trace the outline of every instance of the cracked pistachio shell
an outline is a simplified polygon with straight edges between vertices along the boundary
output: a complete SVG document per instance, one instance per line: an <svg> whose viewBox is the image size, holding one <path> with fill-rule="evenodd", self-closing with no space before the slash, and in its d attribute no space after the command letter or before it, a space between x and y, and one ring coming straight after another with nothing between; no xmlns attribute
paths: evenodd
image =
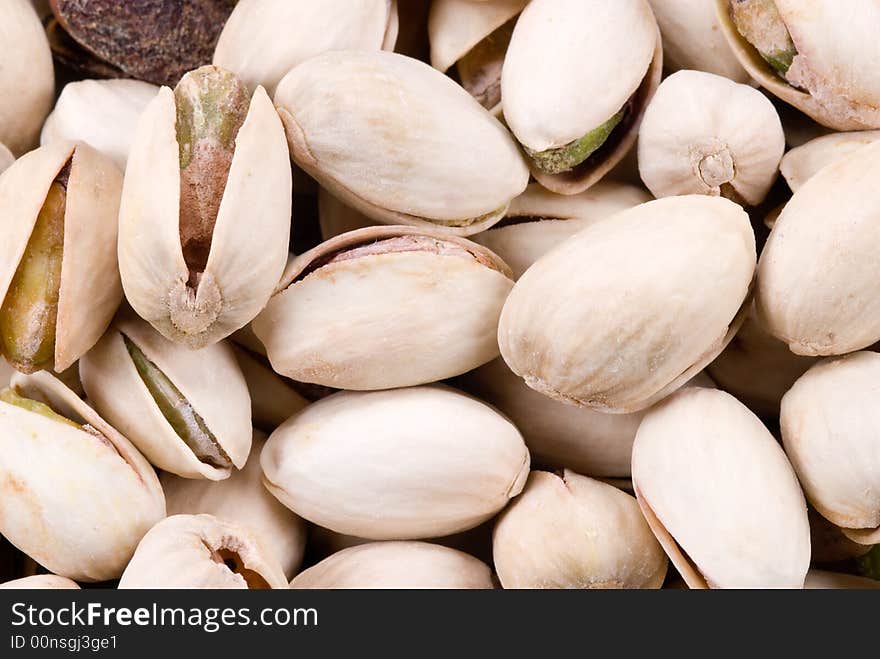
<svg viewBox="0 0 880 659"><path fill-rule="evenodd" d="M616 213L651 200L651 196L640 187L608 180L604 180L578 195L558 195L547 190L537 183L529 185L525 192L513 201L504 219L489 229L472 237L474 241L480 243L500 256L511 268L515 279L519 278L532 264L558 244L589 226Z"/></svg>
<svg viewBox="0 0 880 659"><path fill-rule="evenodd" d="M122 174L108 158L86 145L63 141L41 147L21 157L0 178L0 305L7 296L49 190L59 173L70 163L65 199L63 248L54 345L54 371L65 371L98 340L109 324L123 297L116 255L117 224Z"/></svg>
<svg viewBox="0 0 880 659"><path fill-rule="evenodd" d="M297 575L290 583L291 589L494 589L491 569L482 561L461 551L438 545L424 542L391 541L370 543L348 548L336 553Z"/></svg>
<svg viewBox="0 0 880 659"><path fill-rule="evenodd" d="M773 104L758 90L713 74L697 71L679 71L662 81L646 111L639 131L638 159L641 178L655 197L688 194L720 195L754 207L762 202L776 179L779 165L785 149L785 139L781 122Z"/></svg>
<svg viewBox="0 0 880 659"><path fill-rule="evenodd" d="M152 527L140 542L119 583L119 589L168 588L203 589L286 589L288 585L283 571L275 556L264 547L259 537L246 527L236 522L223 520L209 514L169 516Z"/></svg>
<svg viewBox="0 0 880 659"><path fill-rule="evenodd" d="M47 589L45 590L81 589L75 582L65 577L48 574L49 575L36 575L17 579L0 584L0 589L6 589L38 590Z"/></svg>
<svg viewBox="0 0 880 659"><path fill-rule="evenodd" d="M843 357L823 361L813 367L800 378L782 400L780 423L784 447L800 479L809 502L822 516L841 528L848 538L865 545L880 544L880 404L877 382L880 372L880 354L872 352L856 352Z"/></svg>
<svg viewBox="0 0 880 659"><path fill-rule="evenodd" d="M339 50L393 50L397 37L398 27L397 0L256 0L240 0L220 33L212 63L233 72L251 89L261 84L272 96L280 80L295 66L321 53Z"/></svg>
<svg viewBox="0 0 880 659"><path fill-rule="evenodd" d="M132 441L154 465L163 470L188 478L224 479L230 476L234 468L242 469L251 447L252 435L249 392L231 347L227 342L215 343L196 352L166 339L132 313L119 317L96 345L80 360L80 375L88 398L97 410ZM144 380L126 344L126 338L168 379L201 422L200 426L211 435L210 442L222 456L222 460L201 459L168 420Z"/></svg>
<svg viewBox="0 0 880 659"><path fill-rule="evenodd" d="M13 164L15 158L9 149L4 145L0 141L0 175Z"/></svg>
<svg viewBox="0 0 880 659"><path fill-rule="evenodd" d="M348 233L324 243L296 259L287 270L276 295L253 323L253 330L265 347L274 370L295 380L343 389L372 390L430 383L464 373L498 356L496 335L499 313L513 285L508 267L490 251L465 239L424 228L379 226ZM335 254L347 252L356 256L319 265Z"/></svg>
<svg viewBox="0 0 880 659"><path fill-rule="evenodd" d="M559 475L543 471L532 471L523 491L497 519L493 537L493 555L499 579L504 588L623 589L660 588L665 578L667 559L645 520L634 497L608 484L566 470Z"/></svg>
<svg viewBox="0 0 880 659"><path fill-rule="evenodd" d="M861 590L880 589L880 581L869 578L842 573L838 573L820 570L811 569L807 575L804 588L809 589L856 589Z"/></svg>
<svg viewBox="0 0 880 659"><path fill-rule="evenodd" d="M690 588L802 588L810 559L810 536L806 505L794 471L778 443L756 416L729 394L716 390L690 388L677 393L650 411L642 422L634 443L632 468L635 493L649 525Z"/></svg>
<svg viewBox="0 0 880 659"><path fill-rule="evenodd" d="M769 332L786 343L795 354L814 356L843 354L864 348L880 340L880 298L876 293L876 283L880 277L880 261L876 258L880 245L880 190L876 183L880 174L880 143L874 143L823 169L797 190L778 218L763 250L759 264L756 291L757 318Z"/></svg>
<svg viewBox="0 0 880 659"><path fill-rule="evenodd" d="M306 519L337 532L377 540L431 538L470 529L492 517L521 491L529 470L529 454L518 431L505 417L477 400L439 385L377 392L341 392L315 402L272 433L260 457L266 486L280 501Z"/></svg>
<svg viewBox="0 0 880 659"><path fill-rule="evenodd" d="M125 168L132 139L140 114L156 95L159 88L146 82L126 79L107 80L80 80L65 85L52 112L44 124L40 138L41 144L64 140L84 142L111 158L121 171Z"/></svg>
<svg viewBox="0 0 880 659"><path fill-rule="evenodd" d="M602 147L581 164L566 172L555 174L545 173L532 164L532 173L541 184L559 194L575 194L589 188L619 162L634 143L644 108L659 84L662 71L662 48L656 23L647 0L532 0L518 19L504 64L501 84L505 119L519 142L528 149L538 152L564 147L602 126L623 110L625 115Z"/></svg>
<svg viewBox="0 0 880 659"><path fill-rule="evenodd" d="M266 359L258 353L254 353L238 344L232 344L236 359L247 384L250 395L252 421L255 427L271 431L275 429L294 414L308 405L310 401L297 392L288 380L274 372Z"/></svg>
<svg viewBox="0 0 880 659"><path fill-rule="evenodd" d="M568 403L614 413L640 411L677 389L712 361L724 348L740 326L747 308L755 264L755 238L747 215L739 206L725 199L694 195L651 201L615 215L584 230L541 257L516 283L502 310L498 338L503 359L532 389Z"/></svg>
<svg viewBox="0 0 880 659"><path fill-rule="evenodd" d="M293 69L280 83L274 99L286 129L292 158L334 196L378 222L440 228L451 234L471 236L501 219L511 200L526 188L529 172L508 131L457 83L424 63L395 53L342 51L322 54Z"/></svg>
<svg viewBox="0 0 880 659"><path fill-rule="evenodd" d="M781 161L780 170L792 191L797 191L808 180L825 167L846 157L862 148L880 139L880 130L876 131L860 131L840 133L835 133L816 138L787 152Z"/></svg>
<svg viewBox="0 0 880 659"><path fill-rule="evenodd" d="M0 105L0 139L15 155L20 155L36 145L41 127L52 106L54 91L54 72L51 51L40 20L29 0L4 0L0 5L0 58L4 64L0 68L0 97L3 101Z"/></svg>
<svg viewBox="0 0 880 659"><path fill-rule="evenodd" d="M165 499L154 470L135 447L59 381L44 371L28 376L19 374L13 377L12 388L18 395L49 404L52 410L73 422L69 424L6 402L0 402L0 508L0 533L16 546L53 573L80 581L101 581L119 577L140 539L154 523L165 516Z"/></svg>
<svg viewBox="0 0 880 659"><path fill-rule="evenodd" d="M257 87L235 141L234 153L211 237L208 261L194 289L190 284L190 271L184 258L180 232L181 181L175 95L170 88L163 87L141 115L133 138L125 178L119 217L119 264L126 296L133 309L166 337L196 349L222 339L249 322L264 306L282 274L287 258L291 219L291 170L282 126L265 90Z"/></svg>
<svg viewBox="0 0 880 659"><path fill-rule="evenodd" d="M848 0L844 11L839 0L773 0L797 52L785 77L778 74L738 32L728 11L729 0L715 0L720 25L737 58L750 75L771 93L805 113L820 123L836 130L860 130L880 127L880 72L877 67L869 64L880 59L880 41L876 38L880 27L880 6L873 0Z"/></svg>
<svg viewBox="0 0 880 659"><path fill-rule="evenodd" d="M168 473L162 474L161 481L165 492L168 515L204 513L248 527L261 541L266 549L274 554L288 578L296 574L302 560L306 542L306 523L285 507L263 487L259 455L267 437L256 430L254 434L251 452L244 467L221 482L187 479Z"/></svg>

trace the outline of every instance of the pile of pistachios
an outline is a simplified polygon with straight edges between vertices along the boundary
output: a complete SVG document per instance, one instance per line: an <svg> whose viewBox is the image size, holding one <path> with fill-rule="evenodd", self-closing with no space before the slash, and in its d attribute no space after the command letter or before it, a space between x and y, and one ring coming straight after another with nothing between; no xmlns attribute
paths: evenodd
<svg viewBox="0 0 880 659"><path fill-rule="evenodd" d="M37 0L1 0L0 15L0 578L8 588L604 588L880 588L880 108L880 1L764 0Z"/></svg>

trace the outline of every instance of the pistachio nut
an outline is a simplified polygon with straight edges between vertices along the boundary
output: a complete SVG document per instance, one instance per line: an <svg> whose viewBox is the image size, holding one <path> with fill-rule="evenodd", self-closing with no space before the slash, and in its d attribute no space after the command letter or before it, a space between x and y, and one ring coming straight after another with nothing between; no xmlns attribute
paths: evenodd
<svg viewBox="0 0 880 659"><path fill-rule="evenodd" d="M651 196L640 187L608 180L603 180L580 194L568 196L551 193L538 184L531 184L522 195L514 199L504 219L489 229L472 237L474 241L485 246L500 256L511 268L515 279L519 278L535 261L563 241L596 222L614 214L650 200Z"/></svg>
<svg viewBox="0 0 880 659"><path fill-rule="evenodd" d="M874 0L849 0L843 12L839 0L812 0L807 11L802 0L715 0L720 24L729 43L740 62L753 78L774 95L796 107L820 123L836 130L859 130L880 127L880 75L875 67L863 64L880 58L880 43L876 38L880 25L880 8Z"/></svg>
<svg viewBox="0 0 880 659"><path fill-rule="evenodd" d="M16 546L53 573L80 581L100 581L119 577L144 533L165 514L164 495L154 471L135 447L59 381L47 373L42 372L27 376L20 374L13 377L11 387L0 392L0 456L0 532Z"/></svg>
<svg viewBox="0 0 880 659"><path fill-rule="evenodd" d="M808 180L826 166L842 159L862 148L880 139L880 130L836 133L816 138L787 152L781 161L780 170L792 191L797 191Z"/></svg>
<svg viewBox="0 0 880 659"><path fill-rule="evenodd" d="M811 569L807 574L805 585L805 589L857 589L861 590L880 589L880 581L864 577L848 574Z"/></svg>
<svg viewBox="0 0 880 659"><path fill-rule="evenodd" d="M748 217L740 207L726 199L694 195L656 200L621 212L580 232L540 258L517 282L503 307L497 336L504 361L533 389L564 402L608 412L636 412L676 390L712 361L733 337L747 311L756 256L754 236Z"/></svg>
<svg viewBox="0 0 880 659"><path fill-rule="evenodd" d="M526 152L533 176L548 189L561 194L576 194L590 187L619 162L634 143L643 111L660 81L662 69L662 49L657 25L647 0L532 0L524 10L516 24L505 58L501 82L505 120Z"/></svg>
<svg viewBox="0 0 880 659"><path fill-rule="evenodd" d="M56 141L23 156L0 176L0 340L0 352L18 371L29 372L43 369L66 370L98 340L110 322L122 298L116 252L117 222L122 175L110 160L87 145Z"/></svg>
<svg viewBox="0 0 880 659"><path fill-rule="evenodd" d="M292 386L288 380L274 372L266 359L236 344L232 344L233 349L239 367L245 379L250 396L252 423L258 428L272 430L309 404L309 400L304 397Z"/></svg>
<svg viewBox="0 0 880 659"><path fill-rule="evenodd" d="M98 411L135 444L153 464L161 469L188 478L224 479L243 467L251 447L251 403L246 383L229 343L215 343L196 352L166 339L132 314L122 314L80 363L81 380L89 399ZM219 390L213 387L219 381L224 386Z"/></svg>
<svg viewBox="0 0 880 659"><path fill-rule="evenodd" d="M730 395L718 390L689 388L677 393L648 412L639 428L634 444L632 469L635 492L646 519L671 560L691 588L802 588L810 559L810 539L806 505L795 473L774 437L751 411Z"/></svg>
<svg viewBox="0 0 880 659"><path fill-rule="evenodd" d="M465 239L434 230L402 226L378 226L350 232L326 242L296 259L288 268L276 294L251 326L264 346L276 372L299 381L345 389L362 390L384 389L428 383L459 375L498 356L496 335L498 318L505 299L513 285L508 267L492 252Z"/></svg>
<svg viewBox="0 0 880 659"><path fill-rule="evenodd" d="M265 91L259 86L252 96L231 73L209 65L186 74L174 91L163 87L140 117L129 156L119 217L119 262L125 294L135 311L168 338L196 349L224 338L250 321L265 305L281 275L287 259L291 219L291 169L281 123Z"/></svg>
<svg viewBox="0 0 880 659"><path fill-rule="evenodd" d="M880 372L880 354L872 352L857 352L838 358L823 361L809 369L794 385L782 400L780 423L784 447L798 475L810 504L824 517L842 529L851 540L867 545L880 544L880 418L876 382Z"/></svg>
<svg viewBox="0 0 880 659"><path fill-rule="evenodd" d="M865 556L871 551L872 547L855 542L846 536L843 530L826 519L813 508L808 508L808 516L810 527L811 541L811 563L815 566L831 566L853 561Z"/></svg>
<svg viewBox="0 0 880 659"><path fill-rule="evenodd" d="M610 485L566 470L559 475L542 471L532 471L523 491L497 519L493 539L493 554L499 579L504 588L632 589L661 587L666 574L667 559L645 520L635 498Z"/></svg>
<svg viewBox="0 0 880 659"><path fill-rule="evenodd" d="M119 169L124 170L138 118L147 105L157 95L158 87L141 81L121 79L117 80L79 80L65 85L52 112L43 126L40 141L42 145L61 140L85 142L112 159Z"/></svg>
<svg viewBox="0 0 880 659"><path fill-rule="evenodd" d="M785 149L785 138L779 117L771 102L756 89L713 74L697 71L678 71L662 82L646 110L639 132L638 149L639 170L643 181L655 197L688 194L720 195L754 207L763 201L777 177L779 164Z"/></svg>
<svg viewBox="0 0 880 659"><path fill-rule="evenodd" d="M462 86L488 110L497 115L501 113L501 74L506 52L518 16L530 0L494 0L483 2L474 2L470 0L436 0L432 3L428 21L428 32L430 43L430 58L432 66L458 80Z"/></svg>
<svg viewBox="0 0 880 659"><path fill-rule="evenodd" d="M252 0L239 0L220 34L212 63L235 73L251 90L261 84L271 96L286 73L299 64L323 52L339 50L393 50L398 30L397 0Z"/></svg>
<svg viewBox="0 0 880 659"><path fill-rule="evenodd" d="M25 590L46 589L54 590L61 589L66 589L71 590L80 588L75 582L67 578L49 574L20 578L0 584L0 589L21 589Z"/></svg>
<svg viewBox="0 0 880 659"><path fill-rule="evenodd" d="M279 85L274 100L286 128L292 159L338 199L381 223L439 227L452 234L471 235L487 228L502 218L511 200L526 188L529 173L509 133L458 84L424 63L394 53L342 51L320 54L290 71Z"/></svg>
<svg viewBox="0 0 880 659"><path fill-rule="evenodd" d="M348 548L336 553L297 575L290 583L291 589L494 589L491 569L483 562L463 552L439 545L422 542L390 541L369 543Z"/></svg>
<svg viewBox="0 0 880 659"><path fill-rule="evenodd" d="M880 243L880 190L875 183L880 173L880 143L874 143L824 168L795 193L778 218L761 255L756 286L756 306L759 320L771 334L783 341L797 354L812 356L843 354L864 348L880 340L880 303L875 284L880 276L880 262L876 257Z"/></svg>
<svg viewBox="0 0 880 659"><path fill-rule="evenodd" d="M223 520L208 514L194 515L174 515L161 520L146 533L121 577L119 589L170 588L203 589L285 589L288 585L284 573L276 557L262 545L261 539L240 523Z"/></svg>
<svg viewBox="0 0 880 659"><path fill-rule="evenodd" d="M337 532L377 540L431 538L473 528L494 515L519 493L528 474L529 456L520 434L505 417L481 402L439 385L375 392L340 392L311 405L273 432L260 457L266 486L280 501L302 517Z"/></svg>
<svg viewBox="0 0 880 659"><path fill-rule="evenodd" d="M9 149L4 145L0 141L0 174L13 164L15 158Z"/></svg>

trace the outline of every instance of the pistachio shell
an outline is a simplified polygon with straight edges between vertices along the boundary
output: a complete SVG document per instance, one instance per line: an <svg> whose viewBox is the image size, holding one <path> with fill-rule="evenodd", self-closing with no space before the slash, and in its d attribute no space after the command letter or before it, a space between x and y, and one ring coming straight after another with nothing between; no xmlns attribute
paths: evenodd
<svg viewBox="0 0 880 659"><path fill-rule="evenodd" d="M67 578L54 575L33 575L35 576L25 577L0 584L0 589L25 589L29 590L40 589L79 589L79 586L73 581Z"/></svg>
<svg viewBox="0 0 880 659"><path fill-rule="evenodd" d="M251 90L261 84L272 96L278 84L287 72L299 64L321 53L333 50L392 50L396 41L398 26L397 0L320 0L239 0L221 33L214 53L213 64L235 72Z"/></svg>
<svg viewBox="0 0 880 659"><path fill-rule="evenodd" d="M807 575L805 585L805 589L857 589L861 590L880 589L880 581L868 578L847 574L831 572L819 570L810 570Z"/></svg>
<svg viewBox="0 0 880 659"><path fill-rule="evenodd" d="M12 165L15 159L13 155L5 145L0 142L0 174L2 174L8 167Z"/></svg>
<svg viewBox="0 0 880 659"><path fill-rule="evenodd" d="M725 392L691 387L672 396L647 414L637 433L633 451L633 480L637 497L646 519L677 569L691 588L801 588L810 562L810 545L806 506L795 473L773 436L747 408Z"/></svg>
<svg viewBox="0 0 880 659"><path fill-rule="evenodd" d="M748 85L738 84L717 75L696 71L679 71L662 82L647 109L639 132L638 153L641 178L656 197L684 194L721 195L754 206L763 202L775 179L786 144L780 119L771 102L761 93Z"/></svg>
<svg viewBox="0 0 880 659"><path fill-rule="evenodd" d="M365 544L342 550L296 576L289 585L294 589L490 589L494 587L491 570L485 563L463 552L430 543L397 541Z"/></svg>
<svg viewBox="0 0 880 659"><path fill-rule="evenodd" d="M245 464L251 445L250 399L245 381L229 343L215 343L197 352L165 339L146 323L129 314L119 318L92 350L83 357L80 363L81 378L89 399L98 411L131 439L151 462L161 469L189 478L225 479L230 476L234 467L241 469ZM138 349L150 363L165 376L210 435L209 455L219 453L223 460L198 455L171 422L145 381L127 347L126 339ZM217 382L222 383L222 389L213 388Z"/></svg>
<svg viewBox="0 0 880 659"><path fill-rule="evenodd" d="M233 343L233 348L237 362L246 381L251 401L251 414L254 425L263 429L272 430L309 404L309 401L296 391L287 380L273 371L265 358Z"/></svg>
<svg viewBox="0 0 880 659"><path fill-rule="evenodd" d="M152 468L134 446L56 379L42 371L31 376L15 375L11 385L20 396L45 402L71 422L64 422L6 402L0 402L0 481L3 485L0 500L0 532L15 545L53 573L81 581L100 581L119 577L144 533L165 514L165 502L161 487Z"/></svg>
<svg viewBox="0 0 880 659"><path fill-rule="evenodd" d="M784 447L800 479L807 497L813 507L828 520L840 527L851 540L868 545L880 543L880 415L876 385L880 370L880 355L873 352L860 352L821 362L813 367L800 378L782 400L780 423Z"/></svg>
<svg viewBox="0 0 880 659"><path fill-rule="evenodd" d="M260 457L266 486L280 501L306 519L337 532L373 539L416 539L446 535L477 526L494 515L521 490L528 473L529 456L519 432L505 418L491 408L467 396L437 385L377 392L340 392L313 404L273 432Z"/></svg>
<svg viewBox="0 0 880 659"><path fill-rule="evenodd" d="M119 589L166 588L212 589L252 589L287 588L287 581L277 559L262 545L261 540L248 529L237 523L219 519L211 515L176 515L168 517L158 523L144 536L119 582Z"/></svg>
<svg viewBox="0 0 880 659"><path fill-rule="evenodd" d="M780 170L792 191L797 191L808 180L826 166L846 157L865 146L874 142L880 140L880 131L855 131L857 132L836 133L816 138L786 153L781 162Z"/></svg>
<svg viewBox="0 0 880 659"><path fill-rule="evenodd" d="M347 204L381 223L444 227L447 232L466 236L480 231L502 218L511 200L525 189L529 172L506 129L455 82L423 63L394 53L341 51L322 54L293 69L280 83L274 99L286 129L292 158L324 187ZM375 130L378 124L388 129Z"/></svg>
<svg viewBox="0 0 880 659"><path fill-rule="evenodd" d="M684 384L719 354L734 335L748 309L748 297L756 259L754 237L747 215L735 203L719 198L686 195L649 202L613 216L582 231L542 257L518 280L502 311L497 338L506 364L535 390L562 401L607 412L634 412L645 408Z"/></svg>
<svg viewBox="0 0 880 659"><path fill-rule="evenodd" d="M274 370L298 381L354 390L383 389L429 383L466 372L498 356L496 337L498 315L513 284L507 266L495 255L475 243L434 230L385 226L362 229L334 238L296 259L286 271L277 293L253 323L254 332L265 346ZM349 252L357 257L327 262L333 255Z"/></svg>

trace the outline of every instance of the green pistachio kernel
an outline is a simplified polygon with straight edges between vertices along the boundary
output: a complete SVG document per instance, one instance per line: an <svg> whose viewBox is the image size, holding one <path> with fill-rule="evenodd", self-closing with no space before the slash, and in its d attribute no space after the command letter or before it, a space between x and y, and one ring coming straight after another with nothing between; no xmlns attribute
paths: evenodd
<svg viewBox="0 0 880 659"><path fill-rule="evenodd" d="M21 396L11 388L0 390L0 401L26 410L40 415L58 422L81 429L81 425L57 413L44 403Z"/></svg>
<svg viewBox="0 0 880 659"><path fill-rule="evenodd" d="M582 137L562 147L539 152L526 148L526 151L538 169L548 174L559 174L570 170L584 162L604 144L624 117L624 111L621 110L607 121Z"/></svg>
<svg viewBox="0 0 880 659"><path fill-rule="evenodd" d="M737 30L744 39L749 42L776 72L785 77L795 57L798 53L787 27L782 19L774 0L730 0L729 7L731 17Z"/></svg>

